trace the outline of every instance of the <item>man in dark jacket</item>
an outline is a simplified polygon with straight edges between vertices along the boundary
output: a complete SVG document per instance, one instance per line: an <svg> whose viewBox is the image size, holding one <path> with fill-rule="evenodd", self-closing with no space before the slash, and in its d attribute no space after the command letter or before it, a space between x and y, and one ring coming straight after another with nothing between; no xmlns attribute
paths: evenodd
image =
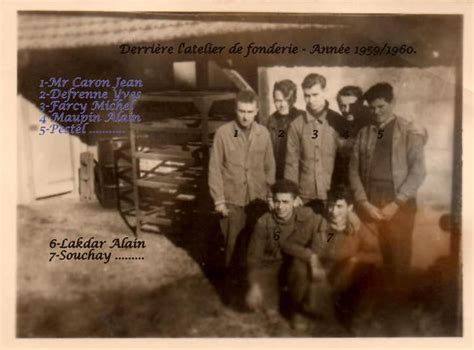
<svg viewBox="0 0 474 350"><path fill-rule="evenodd" d="M325 98L326 79L321 75L313 73L305 77L302 83L303 92L306 105L306 110L304 114L297 117L290 125L288 136L285 166L285 178L299 184L300 195L304 203L313 207L316 212L322 212L331 183L337 149L341 144L340 137L334 128L337 118L342 118L338 113L330 109Z"/></svg>
<svg viewBox="0 0 474 350"><path fill-rule="evenodd" d="M258 221L249 243L247 261L249 289L247 293L246 302L251 310L264 312L268 317L273 318L278 315L280 290L282 289L280 274L284 259L280 246L292 233L302 231L311 231L315 215L311 209L306 207L296 207L296 199L298 195L298 186L291 181L283 179L278 181L272 186L273 202L273 209L262 216Z"/></svg>
<svg viewBox="0 0 474 350"><path fill-rule="evenodd" d="M368 107L364 105L363 92L361 88L357 86L344 86L338 93L336 98L342 118L336 119L335 128L341 137L341 146L337 153L332 181L332 185L336 186L340 184L349 185L348 173L349 163L353 147L358 133L360 129L370 124L370 115Z"/></svg>
<svg viewBox="0 0 474 350"><path fill-rule="evenodd" d="M297 91L297 87L295 83L288 79L287 79L274 83L273 94L273 99L276 110L269 118L266 125L270 133L274 150L276 165L276 179L282 179L284 176L285 161L287 145L287 135L289 126L291 122L305 112L296 108L294 105L296 101Z"/></svg>
<svg viewBox="0 0 474 350"><path fill-rule="evenodd" d="M371 87L365 94L365 98L368 102L374 119L374 124L362 128L357 137L350 162L350 183L357 203L361 211L362 219L379 231L382 250L384 257L384 263L388 273L395 278L404 276L408 272L411 261L412 239L416 210L416 194L425 177L424 145L427 137L426 132L422 129L415 127L413 122L397 116L393 112L393 101L394 97L392 85L386 83L380 83Z"/></svg>

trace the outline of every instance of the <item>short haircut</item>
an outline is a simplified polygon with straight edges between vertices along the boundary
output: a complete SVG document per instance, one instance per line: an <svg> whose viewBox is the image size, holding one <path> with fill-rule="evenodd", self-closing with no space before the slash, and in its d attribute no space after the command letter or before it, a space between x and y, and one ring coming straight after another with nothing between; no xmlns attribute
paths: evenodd
<svg viewBox="0 0 474 350"><path fill-rule="evenodd" d="M337 99L338 101L341 96L353 96L357 98L359 100L362 98L363 94L363 92L361 88L357 86L349 85L350 86L345 86L342 88L341 88L337 94Z"/></svg>
<svg viewBox="0 0 474 350"><path fill-rule="evenodd" d="M236 96L235 102L236 106L238 102L245 103L256 103L258 107L258 100L257 96L253 91L249 90L243 90L239 92L238 92Z"/></svg>
<svg viewBox="0 0 474 350"><path fill-rule="evenodd" d="M296 84L292 81L288 79L284 79L286 80L282 80L275 83L273 89L273 93L274 95L276 91L280 91L283 94L284 98L288 101L291 106L296 102L296 96L297 88Z"/></svg>
<svg viewBox="0 0 474 350"><path fill-rule="evenodd" d="M331 188L329 192L328 193L328 203L334 203L338 200L345 200L348 205L354 204L353 203L353 195L351 191L348 186L344 185L338 185L338 186Z"/></svg>
<svg viewBox="0 0 474 350"><path fill-rule="evenodd" d="M280 179L275 182L271 187L271 191L273 195L277 193L290 193L296 198L299 194L298 185L292 181L287 179Z"/></svg>
<svg viewBox="0 0 474 350"><path fill-rule="evenodd" d="M326 78L323 76L319 74L315 73L311 73L305 77L302 83L302 88L305 89L309 89L315 85L318 84L324 89L326 86Z"/></svg>
<svg viewBox="0 0 474 350"><path fill-rule="evenodd" d="M382 83L378 83L369 88L367 92L364 95L365 100L370 103L376 99L383 98L387 102L391 103L392 102L394 97L393 88L389 83L383 82Z"/></svg>

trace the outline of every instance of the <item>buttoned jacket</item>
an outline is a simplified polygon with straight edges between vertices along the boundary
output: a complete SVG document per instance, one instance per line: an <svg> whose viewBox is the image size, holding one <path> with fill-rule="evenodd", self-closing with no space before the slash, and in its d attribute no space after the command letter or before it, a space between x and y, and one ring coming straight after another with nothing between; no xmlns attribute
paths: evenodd
<svg viewBox="0 0 474 350"><path fill-rule="evenodd" d="M248 138L234 120L221 126L216 132L214 138L210 156L208 180L211 195L216 205L224 203L240 206L244 206L254 199L266 199L269 194L269 187L275 182L275 163L270 135L267 129L255 122L251 128Z"/></svg>
<svg viewBox="0 0 474 350"><path fill-rule="evenodd" d="M331 185L331 180L334 168L336 153L341 144L341 140L339 135L330 122L330 121L340 117L337 113L329 109L325 109L321 118L317 119L306 111L291 123L288 132L287 149L285 165L285 178L293 181L299 185L300 196L304 199L310 200L317 199L326 200L328 191Z"/></svg>
<svg viewBox="0 0 474 350"><path fill-rule="evenodd" d="M410 199L415 198L419 187L421 186L426 174L425 168L424 145L427 139L426 132L404 118L395 116L395 122L393 134L391 156L391 164L394 189L397 201L404 203ZM367 194L371 186L370 179L370 173L376 142L378 137L383 137L383 134L379 134L379 129L374 125L370 125L361 129L357 137L353 150L349 166L349 178L356 202L368 201Z"/></svg>

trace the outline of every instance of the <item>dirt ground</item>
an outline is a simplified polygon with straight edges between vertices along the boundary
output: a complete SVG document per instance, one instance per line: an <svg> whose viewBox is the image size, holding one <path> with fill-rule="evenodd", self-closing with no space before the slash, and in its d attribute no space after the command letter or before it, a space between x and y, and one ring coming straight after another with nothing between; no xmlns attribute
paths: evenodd
<svg viewBox="0 0 474 350"><path fill-rule="evenodd" d="M371 312L361 311L357 314L350 332L335 322L315 321L310 329L303 334L293 331L284 317L272 323L262 315L227 307L222 301L220 285L213 277L211 264L215 264L218 253L215 233L197 233L184 229L180 235L148 233L139 238L145 241L146 248L118 248L104 250L112 253L112 259L106 264L102 261L71 261L55 259L49 261L51 253L59 250L50 248L51 239L76 239L81 236L86 239L91 237L111 243L114 238L133 237L116 210L103 208L97 203L82 203L69 194L38 201L31 205L18 207L17 337L240 337L403 336L459 336L461 327L458 312L457 266L450 259L441 259L429 270L414 274L415 287L406 288L406 294L398 296L402 302L388 302L387 295L393 288L386 289L370 297ZM141 257L145 259L118 260L114 257Z"/></svg>

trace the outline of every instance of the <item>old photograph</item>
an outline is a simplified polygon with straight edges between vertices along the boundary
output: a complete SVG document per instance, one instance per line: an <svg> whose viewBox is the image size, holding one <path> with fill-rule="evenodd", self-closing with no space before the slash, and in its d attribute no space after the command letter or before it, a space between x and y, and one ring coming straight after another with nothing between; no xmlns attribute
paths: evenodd
<svg viewBox="0 0 474 350"><path fill-rule="evenodd" d="M463 289L461 227L463 92L463 14L389 14L197 12L114 12L58 11L17 11L17 189L16 338L265 338L463 337Z"/></svg>

